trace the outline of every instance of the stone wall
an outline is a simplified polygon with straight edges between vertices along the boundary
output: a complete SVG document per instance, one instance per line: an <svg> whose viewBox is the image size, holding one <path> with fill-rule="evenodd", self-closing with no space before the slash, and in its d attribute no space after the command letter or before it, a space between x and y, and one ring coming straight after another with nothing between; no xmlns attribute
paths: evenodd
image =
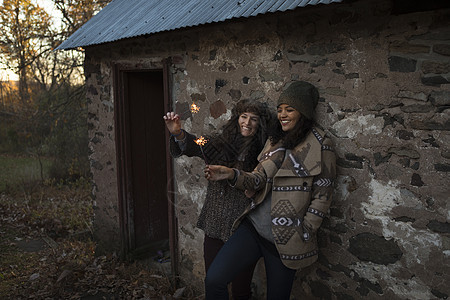
<svg viewBox="0 0 450 300"><path fill-rule="evenodd" d="M449 136L450 76L450 10L443 10L393 15L391 0L377 0L308 7L294 11L196 27L118 42L112 47L108 45L86 48L87 95L90 100L89 110L91 161L95 184L96 211L95 230L102 246L118 245L119 234L115 150L111 62L125 61L135 63L137 67L143 63L171 57L172 99L177 111L185 112L194 100L201 108L198 114L183 113L185 130L201 135L218 129L230 115L230 110L239 99L252 98L274 104L285 84L293 80L309 81L318 87L321 97L318 107L317 121L334 138L338 160L338 177L334 202L319 234L321 249L319 262L308 268L298 271L293 290L294 299L446 299L450 293L449 259L450 251L449 199L450 142ZM203 276L202 247L203 233L194 226L205 196L206 181L202 176L202 163L196 158L183 157L175 160L176 200L176 214L178 222L180 273L201 289ZM256 296L261 297L264 292L264 267L259 263L254 281Z"/></svg>

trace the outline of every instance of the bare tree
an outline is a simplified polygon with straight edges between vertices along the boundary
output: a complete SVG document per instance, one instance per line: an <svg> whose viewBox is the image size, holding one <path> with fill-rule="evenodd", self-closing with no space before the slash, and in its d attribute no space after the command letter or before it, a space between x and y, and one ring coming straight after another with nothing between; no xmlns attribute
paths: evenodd
<svg viewBox="0 0 450 300"><path fill-rule="evenodd" d="M2 35L0 35L0 53L4 61L5 65L19 75L19 94L22 104L26 104L30 99L29 91L28 80L31 75L31 64L46 51L48 51L44 45L46 39L49 35L49 29L51 25L51 20L49 14L39 6L34 4L28 0L3 0L3 4L0 7L0 22L2 30Z"/></svg>
<svg viewBox="0 0 450 300"><path fill-rule="evenodd" d="M57 8L63 15L62 22L66 25L67 31L67 37L69 36L90 19L91 19L93 15L99 11L112 0L52 0Z"/></svg>
<svg viewBox="0 0 450 300"><path fill-rule="evenodd" d="M62 19L54 25L50 15L37 5L33 4L38 0L4 0L0 7L0 21L3 31L0 37L0 58L2 63L19 75L19 85L20 105L15 105L8 131L14 133L20 145L23 152L39 156L46 155L54 158L52 174L56 177L61 177L87 174L89 170L87 140L87 118L86 99L84 93L83 67L84 53L83 49L64 51L54 51L55 48L86 22L108 2L108 0L53 0L54 7L61 13ZM0 144L8 144L8 137L3 129L0 133ZM1 100L5 99L6 86L0 86ZM5 111L0 106L0 113Z"/></svg>

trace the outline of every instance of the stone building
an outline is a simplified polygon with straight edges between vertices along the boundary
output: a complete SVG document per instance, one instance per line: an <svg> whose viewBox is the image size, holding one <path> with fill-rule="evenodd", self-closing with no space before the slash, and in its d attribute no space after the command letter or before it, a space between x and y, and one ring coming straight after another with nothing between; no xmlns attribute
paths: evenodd
<svg viewBox="0 0 450 300"><path fill-rule="evenodd" d="M450 294L449 178L450 162L450 10L447 1L362 0L344 1L327 1L325 6L316 1L287 10L266 10L255 16L241 15L223 20L191 24L178 15L176 23L171 17L184 9L175 7L156 11L145 5L146 1L115 0L58 48L63 50L82 46L85 50L86 93L89 103L90 159L94 183L95 211L95 233L99 252L116 251L127 257L138 258L162 247L170 252L172 271L201 291L204 272L202 253L203 234L195 225L206 191L206 182L202 175L203 163L200 159L183 157L174 160L167 153L167 132L162 117L165 112L172 109L183 115L184 129L200 135L218 130L229 116L234 103L243 98L253 98L273 104L285 85L294 80L305 80L317 86L320 92L317 121L335 141L338 160L338 175L334 202L319 233L321 250L318 262L306 269L298 271L292 294L293 299L446 299ZM264 294L263 264L258 264L253 286L258 299ZM146 24L156 21L178 24L152 32L144 30ZM194 3L189 10L220 11L220 7L209 7ZM233 5L241 6L253 3L255 9L262 1L236 0ZM189 109L193 101L201 107L197 114L192 114ZM188 6L197 1L168 1L173 5L178 2Z"/></svg>

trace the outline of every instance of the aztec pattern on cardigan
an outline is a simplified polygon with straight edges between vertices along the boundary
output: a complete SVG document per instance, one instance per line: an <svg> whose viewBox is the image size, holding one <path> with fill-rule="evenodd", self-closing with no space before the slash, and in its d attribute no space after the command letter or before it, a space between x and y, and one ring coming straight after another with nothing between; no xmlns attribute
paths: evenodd
<svg viewBox="0 0 450 300"><path fill-rule="evenodd" d="M314 128L304 141L291 150L282 148L279 144L272 146L268 142L259 158L260 162L253 172L240 172L235 184L238 189L257 191L253 201L233 226L235 230L244 216L263 201L268 193L272 193L271 214L273 236L277 249L284 264L289 268L296 269L310 265L318 259L318 248L316 234L331 204L336 172L336 160L333 145L330 139L326 137L322 130Z"/></svg>

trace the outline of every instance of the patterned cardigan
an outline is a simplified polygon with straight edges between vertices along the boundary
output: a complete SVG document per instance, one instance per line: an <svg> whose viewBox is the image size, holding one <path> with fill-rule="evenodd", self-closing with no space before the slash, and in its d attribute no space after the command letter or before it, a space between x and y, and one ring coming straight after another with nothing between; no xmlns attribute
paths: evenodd
<svg viewBox="0 0 450 300"><path fill-rule="evenodd" d="M253 172L239 172L234 186L242 190L252 190L257 191L253 201L232 227L234 231L246 215L263 201L268 193L272 193L271 211L272 231L276 247L285 266L294 269L298 269L310 265L318 259L318 247L316 233L328 211L332 200L333 187L336 174L336 158L331 140L327 138L322 130L313 128L304 141L291 150L284 149L279 143L273 146L268 142L258 158L260 162Z"/></svg>
<svg viewBox="0 0 450 300"><path fill-rule="evenodd" d="M227 241L231 234L231 229L234 222L243 212L250 203L251 199L247 198L242 191L231 187L226 180L216 182L208 181L206 197L197 222L197 227L203 230L206 236L224 241ZM176 158L185 155L191 157L195 156L204 159L200 147L193 141L197 138L189 133L185 132L186 136L186 148L182 151L173 137L170 138L169 145L171 155ZM231 159L224 156L224 151L213 142L215 141L209 141L203 148L206 159L208 163L217 164L223 164ZM257 164L256 160L253 167ZM230 147L233 145L225 145Z"/></svg>

